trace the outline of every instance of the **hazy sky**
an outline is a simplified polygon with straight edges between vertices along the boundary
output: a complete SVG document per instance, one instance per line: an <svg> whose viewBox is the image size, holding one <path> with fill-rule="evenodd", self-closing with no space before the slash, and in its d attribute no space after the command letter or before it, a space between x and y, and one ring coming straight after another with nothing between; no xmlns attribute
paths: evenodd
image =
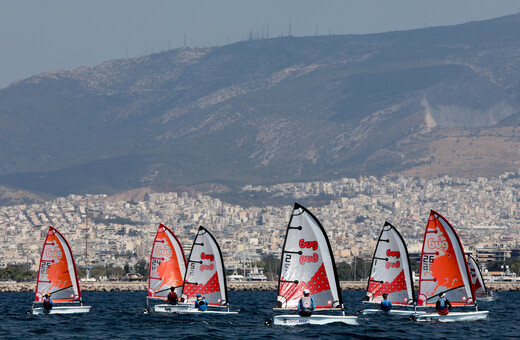
<svg viewBox="0 0 520 340"><path fill-rule="evenodd" d="M14 81L26 78L38 73L64 68L72 68L83 65L96 65L106 60L117 58L132 57L183 46L186 38L187 45L200 46L211 46L222 45L248 39L251 31L254 35L269 34L270 38L288 34L290 22L292 36L339 34L359 34L447 25L487 19L520 12L520 0L304 0L185 0L179 1L149 0L0 0L0 89Z"/></svg>

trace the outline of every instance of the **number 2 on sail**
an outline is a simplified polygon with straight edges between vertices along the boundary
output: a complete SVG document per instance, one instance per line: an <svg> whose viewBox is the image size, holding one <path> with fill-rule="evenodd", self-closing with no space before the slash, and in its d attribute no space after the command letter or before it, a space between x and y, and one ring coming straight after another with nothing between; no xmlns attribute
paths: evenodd
<svg viewBox="0 0 520 340"><path fill-rule="evenodd" d="M424 255L423 258L423 270L428 271L429 269L429 265L434 262L434 256L432 255Z"/></svg>

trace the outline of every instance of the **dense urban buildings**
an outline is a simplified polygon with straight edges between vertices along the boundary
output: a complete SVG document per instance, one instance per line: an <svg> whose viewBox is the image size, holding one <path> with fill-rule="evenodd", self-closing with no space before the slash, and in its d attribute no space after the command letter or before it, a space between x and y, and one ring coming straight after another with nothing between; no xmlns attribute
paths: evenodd
<svg viewBox="0 0 520 340"><path fill-rule="evenodd" d="M187 256L198 226L203 225L212 231L218 240L224 255L227 268L232 269L271 254L279 257L292 206L241 207L201 194L193 196L186 192L178 193L148 193L143 201L117 201L105 195L72 195L41 204L0 207L0 227L2 231L0 238L0 266L17 263L32 263L32 269L37 269L42 243L49 225L55 226L68 238L79 266L96 264L122 266L127 263L134 264L141 259L148 259L150 248L159 224L163 223L172 229L182 242ZM298 203L307 197L324 195L331 198L329 204L317 207L307 207L323 224L329 236L337 261L351 261L353 257L370 257L385 220L396 226L407 243L410 252L420 253L423 235L430 209L434 209L447 218L458 231L466 251L474 253L483 261L507 258L518 253L520 235L520 170L515 173L506 173L497 178L479 178L474 180L446 177L429 180L402 176L347 178L324 182L289 183L270 186L245 186L242 191L263 192L276 196L292 197Z"/></svg>

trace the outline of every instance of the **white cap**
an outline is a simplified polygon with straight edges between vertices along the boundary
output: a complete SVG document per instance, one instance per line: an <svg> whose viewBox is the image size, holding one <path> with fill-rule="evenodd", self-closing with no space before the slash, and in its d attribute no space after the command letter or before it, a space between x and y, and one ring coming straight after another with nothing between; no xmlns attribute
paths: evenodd
<svg viewBox="0 0 520 340"><path fill-rule="evenodd" d="M441 299L443 297L445 297L445 293L444 292L440 294Z"/></svg>
<svg viewBox="0 0 520 340"><path fill-rule="evenodd" d="M304 289L303 292L303 294L307 295L305 294L310 294L310 291L308 289Z"/></svg>

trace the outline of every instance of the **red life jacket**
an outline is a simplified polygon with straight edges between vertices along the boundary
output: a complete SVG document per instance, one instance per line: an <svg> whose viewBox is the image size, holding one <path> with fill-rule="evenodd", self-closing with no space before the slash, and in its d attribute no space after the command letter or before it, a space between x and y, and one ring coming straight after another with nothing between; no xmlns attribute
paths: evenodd
<svg viewBox="0 0 520 340"><path fill-rule="evenodd" d="M48 310L52 309L53 305L50 299L46 299L43 301L43 305L44 309Z"/></svg>
<svg viewBox="0 0 520 340"><path fill-rule="evenodd" d="M178 302L178 297L176 293L174 292L170 292L167 298L169 304L177 304Z"/></svg>
<svg viewBox="0 0 520 340"><path fill-rule="evenodd" d="M437 310L438 314L441 315L447 315L449 313L449 309L447 308L441 308Z"/></svg>

